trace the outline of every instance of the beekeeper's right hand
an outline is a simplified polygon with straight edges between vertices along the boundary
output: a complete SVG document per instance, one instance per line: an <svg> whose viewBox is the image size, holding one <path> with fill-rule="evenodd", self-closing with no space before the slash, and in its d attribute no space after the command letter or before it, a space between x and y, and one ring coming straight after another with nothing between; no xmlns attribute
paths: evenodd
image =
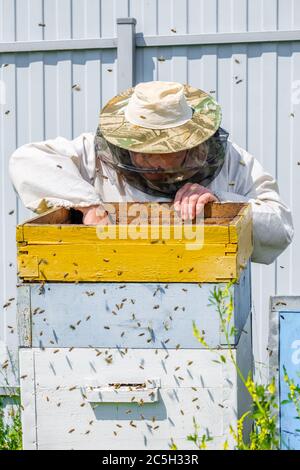
<svg viewBox="0 0 300 470"><path fill-rule="evenodd" d="M84 225L107 225L109 220L107 211L100 205L93 205L95 206L83 207L73 207L77 210L81 211L83 215L83 219L82 221Z"/></svg>

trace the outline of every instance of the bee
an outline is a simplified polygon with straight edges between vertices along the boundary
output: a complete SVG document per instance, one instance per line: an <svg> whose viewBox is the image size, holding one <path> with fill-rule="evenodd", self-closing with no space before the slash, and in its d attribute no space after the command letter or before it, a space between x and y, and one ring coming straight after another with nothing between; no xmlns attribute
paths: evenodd
<svg viewBox="0 0 300 470"><path fill-rule="evenodd" d="M112 312L112 314L115 315L117 315L117 311L116 313L113 309Z"/></svg>
<svg viewBox="0 0 300 470"><path fill-rule="evenodd" d="M93 291L85 291L85 294L89 296L92 296L96 293Z"/></svg>
<svg viewBox="0 0 300 470"><path fill-rule="evenodd" d="M130 427L131 426L135 428L138 427L132 422L134 421L130 421L129 425L130 423Z"/></svg>
<svg viewBox="0 0 300 470"><path fill-rule="evenodd" d="M77 328L73 325L69 325L70 329L74 330Z"/></svg>
<svg viewBox="0 0 300 470"><path fill-rule="evenodd" d="M68 431L69 434L74 432L75 430L75 428L73 428Z"/></svg>
<svg viewBox="0 0 300 470"><path fill-rule="evenodd" d="M3 307L4 308L6 308L12 303L8 302L4 304Z"/></svg>
<svg viewBox="0 0 300 470"><path fill-rule="evenodd" d="M76 389L76 386L71 386L73 387L69 388L69 391L72 391Z"/></svg>
<svg viewBox="0 0 300 470"><path fill-rule="evenodd" d="M28 375L22 375L20 378L23 380L24 379L28 377Z"/></svg>
<svg viewBox="0 0 300 470"><path fill-rule="evenodd" d="M175 371L178 371L180 368L180 366L177 366L175 369Z"/></svg>
<svg viewBox="0 0 300 470"><path fill-rule="evenodd" d="M157 309L161 307L159 305L155 305L154 307L153 305L153 309Z"/></svg>
<svg viewBox="0 0 300 470"><path fill-rule="evenodd" d="M184 414L184 412L181 408L180 412L183 416Z"/></svg>
<svg viewBox="0 0 300 470"><path fill-rule="evenodd" d="M127 414L131 414L132 412L132 410L126 410L125 414L126 413Z"/></svg>
<svg viewBox="0 0 300 470"><path fill-rule="evenodd" d="M145 335L145 333L140 333L138 336L140 337Z"/></svg>
<svg viewBox="0 0 300 470"><path fill-rule="evenodd" d="M123 337L125 333L124 331L123 331L120 336Z"/></svg>
<svg viewBox="0 0 300 470"><path fill-rule="evenodd" d="M90 430L87 430L85 433L85 435L89 434L90 432Z"/></svg>
<svg viewBox="0 0 300 470"><path fill-rule="evenodd" d="M117 436L117 432L115 431L113 431L113 433L116 437Z"/></svg>
<svg viewBox="0 0 300 470"><path fill-rule="evenodd" d="M92 317L90 315L86 317L86 321L87 321Z"/></svg>
<svg viewBox="0 0 300 470"><path fill-rule="evenodd" d="M82 322L81 321L80 319L77 323L77 326L80 326L78 325Z"/></svg>
<svg viewBox="0 0 300 470"><path fill-rule="evenodd" d="M159 425L158 425L154 427L153 430L157 430L159 427Z"/></svg>
<svg viewBox="0 0 300 470"><path fill-rule="evenodd" d="M57 407L60 407L61 405L61 403L57 403Z"/></svg>
<svg viewBox="0 0 300 470"><path fill-rule="evenodd" d="M115 425L119 428L122 428L122 425L118 424Z"/></svg>
<svg viewBox="0 0 300 470"><path fill-rule="evenodd" d="M92 419L89 423L89 425L92 425L94 421Z"/></svg>
<svg viewBox="0 0 300 470"><path fill-rule="evenodd" d="M53 351L53 354L55 354L59 352L59 349L57 349Z"/></svg>
<svg viewBox="0 0 300 470"><path fill-rule="evenodd" d="M183 381L185 379L183 377L179 376L178 375L178 379Z"/></svg>
<svg viewBox="0 0 300 470"><path fill-rule="evenodd" d="M188 361L188 366L192 365L193 363L193 361Z"/></svg>
<svg viewBox="0 0 300 470"><path fill-rule="evenodd" d="M197 391L197 388L196 387L192 387L191 386L192 390Z"/></svg>
<svg viewBox="0 0 300 470"><path fill-rule="evenodd" d="M194 402L198 400L197 396L196 398L192 399L192 402Z"/></svg>
<svg viewBox="0 0 300 470"><path fill-rule="evenodd" d="M72 351L74 348L75 347L70 347L69 350L69 352L73 352Z"/></svg>
<svg viewBox="0 0 300 470"><path fill-rule="evenodd" d="M135 299L130 299L132 304L135 304Z"/></svg>
<svg viewBox="0 0 300 470"><path fill-rule="evenodd" d="M105 329L109 330L111 328L108 326L104 326L104 330Z"/></svg>
<svg viewBox="0 0 300 470"><path fill-rule="evenodd" d="M176 346L176 350L178 350L180 348L180 344L177 344Z"/></svg>

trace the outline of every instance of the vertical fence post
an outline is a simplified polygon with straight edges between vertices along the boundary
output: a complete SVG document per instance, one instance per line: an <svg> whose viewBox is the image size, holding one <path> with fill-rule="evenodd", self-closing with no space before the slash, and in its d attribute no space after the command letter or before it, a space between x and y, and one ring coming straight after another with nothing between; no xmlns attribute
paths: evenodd
<svg viewBox="0 0 300 470"><path fill-rule="evenodd" d="M117 77L118 81L117 87L119 92L123 91L128 88L134 86L135 80L135 52L136 48L135 41L135 32L136 18L117 18L117 28L118 46L117 53L118 69L118 73Z"/></svg>

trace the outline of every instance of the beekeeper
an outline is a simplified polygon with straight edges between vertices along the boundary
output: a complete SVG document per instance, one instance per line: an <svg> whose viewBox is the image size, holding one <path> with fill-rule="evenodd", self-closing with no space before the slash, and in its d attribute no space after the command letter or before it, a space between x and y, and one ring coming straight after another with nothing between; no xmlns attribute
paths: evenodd
<svg viewBox="0 0 300 470"><path fill-rule="evenodd" d="M54 206L73 207L83 212L83 224L107 224L107 213L101 204L107 202L133 201L137 202L154 201L174 201L174 207L184 220L192 219L203 210L204 205L210 202L250 202L253 210L253 232L254 248L251 261L267 264L272 263L286 248L293 239L293 224L290 210L280 198L277 182L267 173L253 156L229 140L227 132L221 128L221 108L214 98L202 91L180 83L154 81L138 84L111 99L102 110L96 133L83 133L72 141L62 137L23 145L12 154L9 163L10 176L15 189L26 207L37 213L41 213L48 208Z"/></svg>

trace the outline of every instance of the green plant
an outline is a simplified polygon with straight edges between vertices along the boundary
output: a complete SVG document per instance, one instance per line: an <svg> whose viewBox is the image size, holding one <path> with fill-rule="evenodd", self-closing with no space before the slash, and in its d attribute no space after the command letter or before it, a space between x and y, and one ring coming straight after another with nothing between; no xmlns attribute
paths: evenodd
<svg viewBox="0 0 300 470"><path fill-rule="evenodd" d="M209 298L209 305L215 307L220 319L221 329L225 336L230 359L234 365L238 375L242 383L247 390L251 397L252 402L251 409L248 411L237 421L235 430L231 425L229 432L234 439L237 450L273 450L279 448L279 437L277 427L277 410L275 379L270 383L266 385L259 384L254 382L251 372L249 373L247 378L244 377L236 361L231 345L231 339L236 333L236 328L230 325L233 313L233 298L231 288L235 281L231 281L225 288L215 287ZM216 350L209 347L205 340L205 335L203 331L201 334L194 321L193 326L193 332L195 336L202 345L216 354ZM246 418L252 420L252 432L251 430L249 441L245 443L243 435L244 423ZM227 359L223 353L219 352L219 360L213 361L226 363ZM228 449L228 441L224 441L224 449ZM194 434L193 438L194 442L199 442L199 437L197 440Z"/></svg>
<svg viewBox="0 0 300 470"><path fill-rule="evenodd" d="M21 426L20 405L19 397L8 397L0 399L0 450L22 450L22 430ZM5 417L4 408L4 400L9 400L9 404L10 410L7 417Z"/></svg>

